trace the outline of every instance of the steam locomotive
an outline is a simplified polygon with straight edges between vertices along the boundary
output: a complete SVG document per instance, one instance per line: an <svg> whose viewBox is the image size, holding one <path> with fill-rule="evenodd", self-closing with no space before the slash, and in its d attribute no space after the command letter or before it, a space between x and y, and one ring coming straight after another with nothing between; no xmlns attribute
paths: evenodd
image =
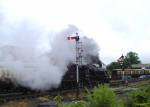
<svg viewBox="0 0 150 107"><path fill-rule="evenodd" d="M107 73L105 69L103 69L98 66L94 64L83 65L79 66L79 84L77 84L77 78L76 65L74 64L72 64L68 66L68 70L64 76L62 82L60 86L60 88L65 89L78 88L82 88L87 87L91 88L99 84L106 83L110 82L109 81L109 78Z"/></svg>
<svg viewBox="0 0 150 107"><path fill-rule="evenodd" d="M109 76L105 69L102 68L102 62L99 58L98 56L88 55L87 54L85 59L88 60L88 63L84 64L78 66L79 70L78 76L79 80L77 83L77 71L76 64L71 63L71 64L68 65L68 69L66 73L63 78L63 79L59 88L62 89L70 89L81 88L88 87L86 88L91 88L99 84L108 83L109 83Z"/></svg>

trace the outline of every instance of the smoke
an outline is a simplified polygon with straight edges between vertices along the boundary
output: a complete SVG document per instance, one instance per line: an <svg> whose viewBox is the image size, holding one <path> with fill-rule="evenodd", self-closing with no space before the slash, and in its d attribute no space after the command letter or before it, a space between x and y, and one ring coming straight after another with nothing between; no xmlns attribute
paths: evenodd
<svg viewBox="0 0 150 107"><path fill-rule="evenodd" d="M83 46L83 60L85 64L89 64L94 63L98 64L100 62L99 55L99 48L97 44L92 38L89 38L85 36L82 38Z"/></svg>
<svg viewBox="0 0 150 107"><path fill-rule="evenodd" d="M34 90L47 90L51 88L55 88L58 87L61 82L63 76L67 70L67 65L70 63L75 61L75 42L73 41L69 41L66 39L68 35L73 34L77 32L79 32L78 28L72 25L70 25L66 28L61 31L62 32L48 33L50 32L45 33L46 31L40 27L34 24L29 21L25 21L13 24L5 23L8 21L1 20L0 23L2 23L0 26L0 63L1 73L5 71L9 74L9 78L11 78L15 83L20 84L26 87L28 87ZM97 56L99 51L98 47L95 42L91 39L82 36L81 39L83 41L83 45L84 55L86 56L88 55Z"/></svg>

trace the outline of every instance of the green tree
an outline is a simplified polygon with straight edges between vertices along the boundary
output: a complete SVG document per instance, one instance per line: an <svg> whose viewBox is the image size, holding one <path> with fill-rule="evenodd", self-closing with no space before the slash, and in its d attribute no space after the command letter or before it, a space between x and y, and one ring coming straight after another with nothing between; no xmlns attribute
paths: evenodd
<svg viewBox="0 0 150 107"><path fill-rule="evenodd" d="M124 64L124 68L131 68L132 64L140 64L141 62L139 58L137 53L133 52L128 52L126 56L125 55Z"/></svg>
<svg viewBox="0 0 150 107"><path fill-rule="evenodd" d="M111 62L107 67L108 72L111 73L113 69L117 69L121 68L121 65L117 62Z"/></svg>

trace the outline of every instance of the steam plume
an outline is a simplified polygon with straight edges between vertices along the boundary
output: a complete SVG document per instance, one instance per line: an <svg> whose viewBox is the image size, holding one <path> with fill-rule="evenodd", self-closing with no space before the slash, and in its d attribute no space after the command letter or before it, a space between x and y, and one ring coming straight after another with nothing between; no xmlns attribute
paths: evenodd
<svg viewBox="0 0 150 107"><path fill-rule="evenodd" d="M48 90L48 89L57 87L60 83L62 79L62 77L65 73L66 70L67 72L67 66L70 62L74 62L75 60L75 42L73 41L67 41L66 38L69 34L71 34L75 33L79 31L77 27L70 25L65 29L60 32L56 32L53 34L43 33L45 32L43 29L32 24L27 21L11 25L12 24L7 24L4 20L0 22L1 23L0 28L0 62L1 74L2 72L6 72L9 74L9 78L13 81L26 87L29 87L34 90ZM95 42L92 40L86 37L81 37L82 40L85 48L84 49L84 54L85 56L90 55L98 56L98 52L99 50Z"/></svg>

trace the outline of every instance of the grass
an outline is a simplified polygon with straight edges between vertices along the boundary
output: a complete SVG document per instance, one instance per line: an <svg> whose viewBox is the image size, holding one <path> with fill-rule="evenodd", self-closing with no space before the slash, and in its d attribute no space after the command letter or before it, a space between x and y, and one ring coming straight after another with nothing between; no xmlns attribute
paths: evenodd
<svg viewBox="0 0 150 107"><path fill-rule="evenodd" d="M146 86L150 84L150 80L144 80L146 81L141 81L133 83L129 83L128 86L131 87L139 87Z"/></svg>

